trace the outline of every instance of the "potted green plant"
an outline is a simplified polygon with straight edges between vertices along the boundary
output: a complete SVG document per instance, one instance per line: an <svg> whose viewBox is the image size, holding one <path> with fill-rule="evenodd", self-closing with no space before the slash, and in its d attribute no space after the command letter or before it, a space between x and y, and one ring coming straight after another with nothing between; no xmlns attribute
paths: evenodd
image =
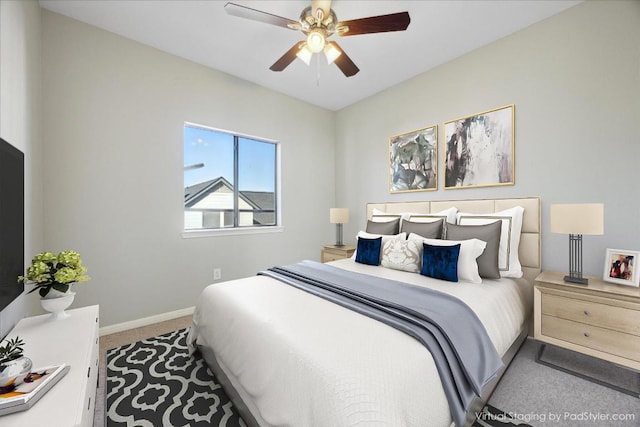
<svg viewBox="0 0 640 427"><path fill-rule="evenodd" d="M25 276L19 276L18 281L35 285L28 293L38 290L40 296L43 309L51 313L51 320L63 319L69 316L65 311L72 303L75 296L75 292L70 292L70 284L85 282L91 279L86 275L87 269L83 264L79 253L71 250L65 250L56 255L51 252L42 252L34 257L31 264L27 269Z"/></svg>
<svg viewBox="0 0 640 427"><path fill-rule="evenodd" d="M23 350L24 342L18 337L14 337L16 338L4 340L5 344L0 346L0 390L7 388L11 388L19 383L24 376L29 373L32 366L31 360L23 355Z"/></svg>
<svg viewBox="0 0 640 427"><path fill-rule="evenodd" d="M53 289L62 294L69 292L69 285L73 283L87 282L90 278L86 275L87 269L83 264L79 253L69 250L65 250L56 255L51 252L43 252L35 256L32 261L31 265L27 268L25 276L19 276L18 281L34 284L34 288L27 293L31 293L37 290L42 298L47 298Z"/></svg>

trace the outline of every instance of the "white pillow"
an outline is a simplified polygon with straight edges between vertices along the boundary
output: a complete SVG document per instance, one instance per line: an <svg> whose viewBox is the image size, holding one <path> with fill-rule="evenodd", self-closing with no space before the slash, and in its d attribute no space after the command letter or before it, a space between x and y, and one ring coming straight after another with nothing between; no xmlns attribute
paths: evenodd
<svg viewBox="0 0 640 427"><path fill-rule="evenodd" d="M381 264L383 267L416 273L420 272L422 256L422 244L415 240L408 240L390 239L385 242L383 246Z"/></svg>
<svg viewBox="0 0 640 427"><path fill-rule="evenodd" d="M376 208L373 209L372 216L385 217L401 217L401 222L404 220L408 220L413 217L412 222L431 222L444 217L447 222L455 224L456 222L457 207L452 207L435 213L415 213L407 212L391 214L393 213L387 213Z"/></svg>
<svg viewBox="0 0 640 427"><path fill-rule="evenodd" d="M478 267L476 259L483 253L487 243L478 239L473 239L458 241L451 240L431 239L424 238L412 232L407 239L412 240L416 240L434 246L453 246L457 244L461 244L459 254L457 267L458 279L474 283L482 283L482 279L479 274Z"/></svg>
<svg viewBox="0 0 640 427"><path fill-rule="evenodd" d="M429 215L440 217L446 217L446 222L455 224L456 222L456 215L458 211L456 207L452 207L447 209L446 209L436 213L432 213Z"/></svg>
<svg viewBox="0 0 640 427"><path fill-rule="evenodd" d="M519 246L522 227L524 208L519 206L495 213L483 214L457 213L457 223L461 225L482 225L494 222L498 219L502 220L502 224L498 260L498 264L501 277L506 277L519 278L523 276L522 268L519 258Z"/></svg>
<svg viewBox="0 0 640 427"><path fill-rule="evenodd" d="M400 240L406 240L406 233L400 233L396 235L384 235L368 233L364 231L359 231L356 237L356 243L359 236L366 239L375 239L382 236L381 247L381 252L382 254L382 249L387 241L395 239ZM355 260L357 252L357 244L356 249L353 254L351 258Z"/></svg>
<svg viewBox="0 0 640 427"><path fill-rule="evenodd" d="M399 214L393 214L375 213L375 211L372 215L371 220L373 222L389 222L399 218L402 220L402 216Z"/></svg>

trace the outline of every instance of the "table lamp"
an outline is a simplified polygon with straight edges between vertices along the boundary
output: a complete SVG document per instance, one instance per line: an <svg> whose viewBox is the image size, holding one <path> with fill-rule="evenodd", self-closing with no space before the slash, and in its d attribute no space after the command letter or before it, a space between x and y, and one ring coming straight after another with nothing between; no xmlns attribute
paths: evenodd
<svg viewBox="0 0 640 427"><path fill-rule="evenodd" d="M563 281L586 285L588 284L588 279L582 277L583 268L582 265L582 235L602 235L604 230L604 204L594 203L592 204L555 204L550 206L550 229L551 233L569 234L569 275L565 276Z"/></svg>
<svg viewBox="0 0 640 427"><path fill-rule="evenodd" d="M343 246L343 239L342 241L343 233L343 224L348 223L349 217L349 210L346 208L330 208L330 224L336 224L336 242L335 246Z"/></svg>

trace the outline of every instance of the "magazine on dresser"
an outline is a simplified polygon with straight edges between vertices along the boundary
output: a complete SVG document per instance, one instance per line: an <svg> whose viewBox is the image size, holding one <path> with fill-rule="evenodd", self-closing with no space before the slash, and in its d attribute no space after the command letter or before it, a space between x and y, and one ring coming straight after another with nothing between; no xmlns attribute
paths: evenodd
<svg viewBox="0 0 640 427"><path fill-rule="evenodd" d="M29 409L59 381L64 377L71 366L65 364L56 365L33 369L28 374L18 377L13 384L0 388L0 415L4 415Z"/></svg>

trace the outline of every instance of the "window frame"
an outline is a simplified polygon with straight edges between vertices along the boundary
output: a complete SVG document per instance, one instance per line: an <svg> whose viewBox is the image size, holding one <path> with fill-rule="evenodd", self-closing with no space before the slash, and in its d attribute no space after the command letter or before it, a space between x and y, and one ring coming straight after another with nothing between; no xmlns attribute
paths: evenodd
<svg viewBox="0 0 640 427"><path fill-rule="evenodd" d="M184 203L184 169L182 175L183 182L182 187L182 230L181 234L183 238L196 238L227 235L233 235L256 234L280 232L284 230L282 223L282 216L281 193L282 189L281 180L281 143L276 140L251 135L212 127L191 122L184 122L182 128L183 140L183 165L184 163L184 129L187 127L193 127L215 132L227 134L233 137L234 145L233 199L234 201L233 211L234 223L233 227L188 229L184 229L184 214L185 210ZM239 182L239 140L244 138L255 141L273 144L275 148L275 189L274 193L275 201L274 205L275 215L275 225L248 226L238 226L240 210L238 203L238 199L240 195Z"/></svg>

